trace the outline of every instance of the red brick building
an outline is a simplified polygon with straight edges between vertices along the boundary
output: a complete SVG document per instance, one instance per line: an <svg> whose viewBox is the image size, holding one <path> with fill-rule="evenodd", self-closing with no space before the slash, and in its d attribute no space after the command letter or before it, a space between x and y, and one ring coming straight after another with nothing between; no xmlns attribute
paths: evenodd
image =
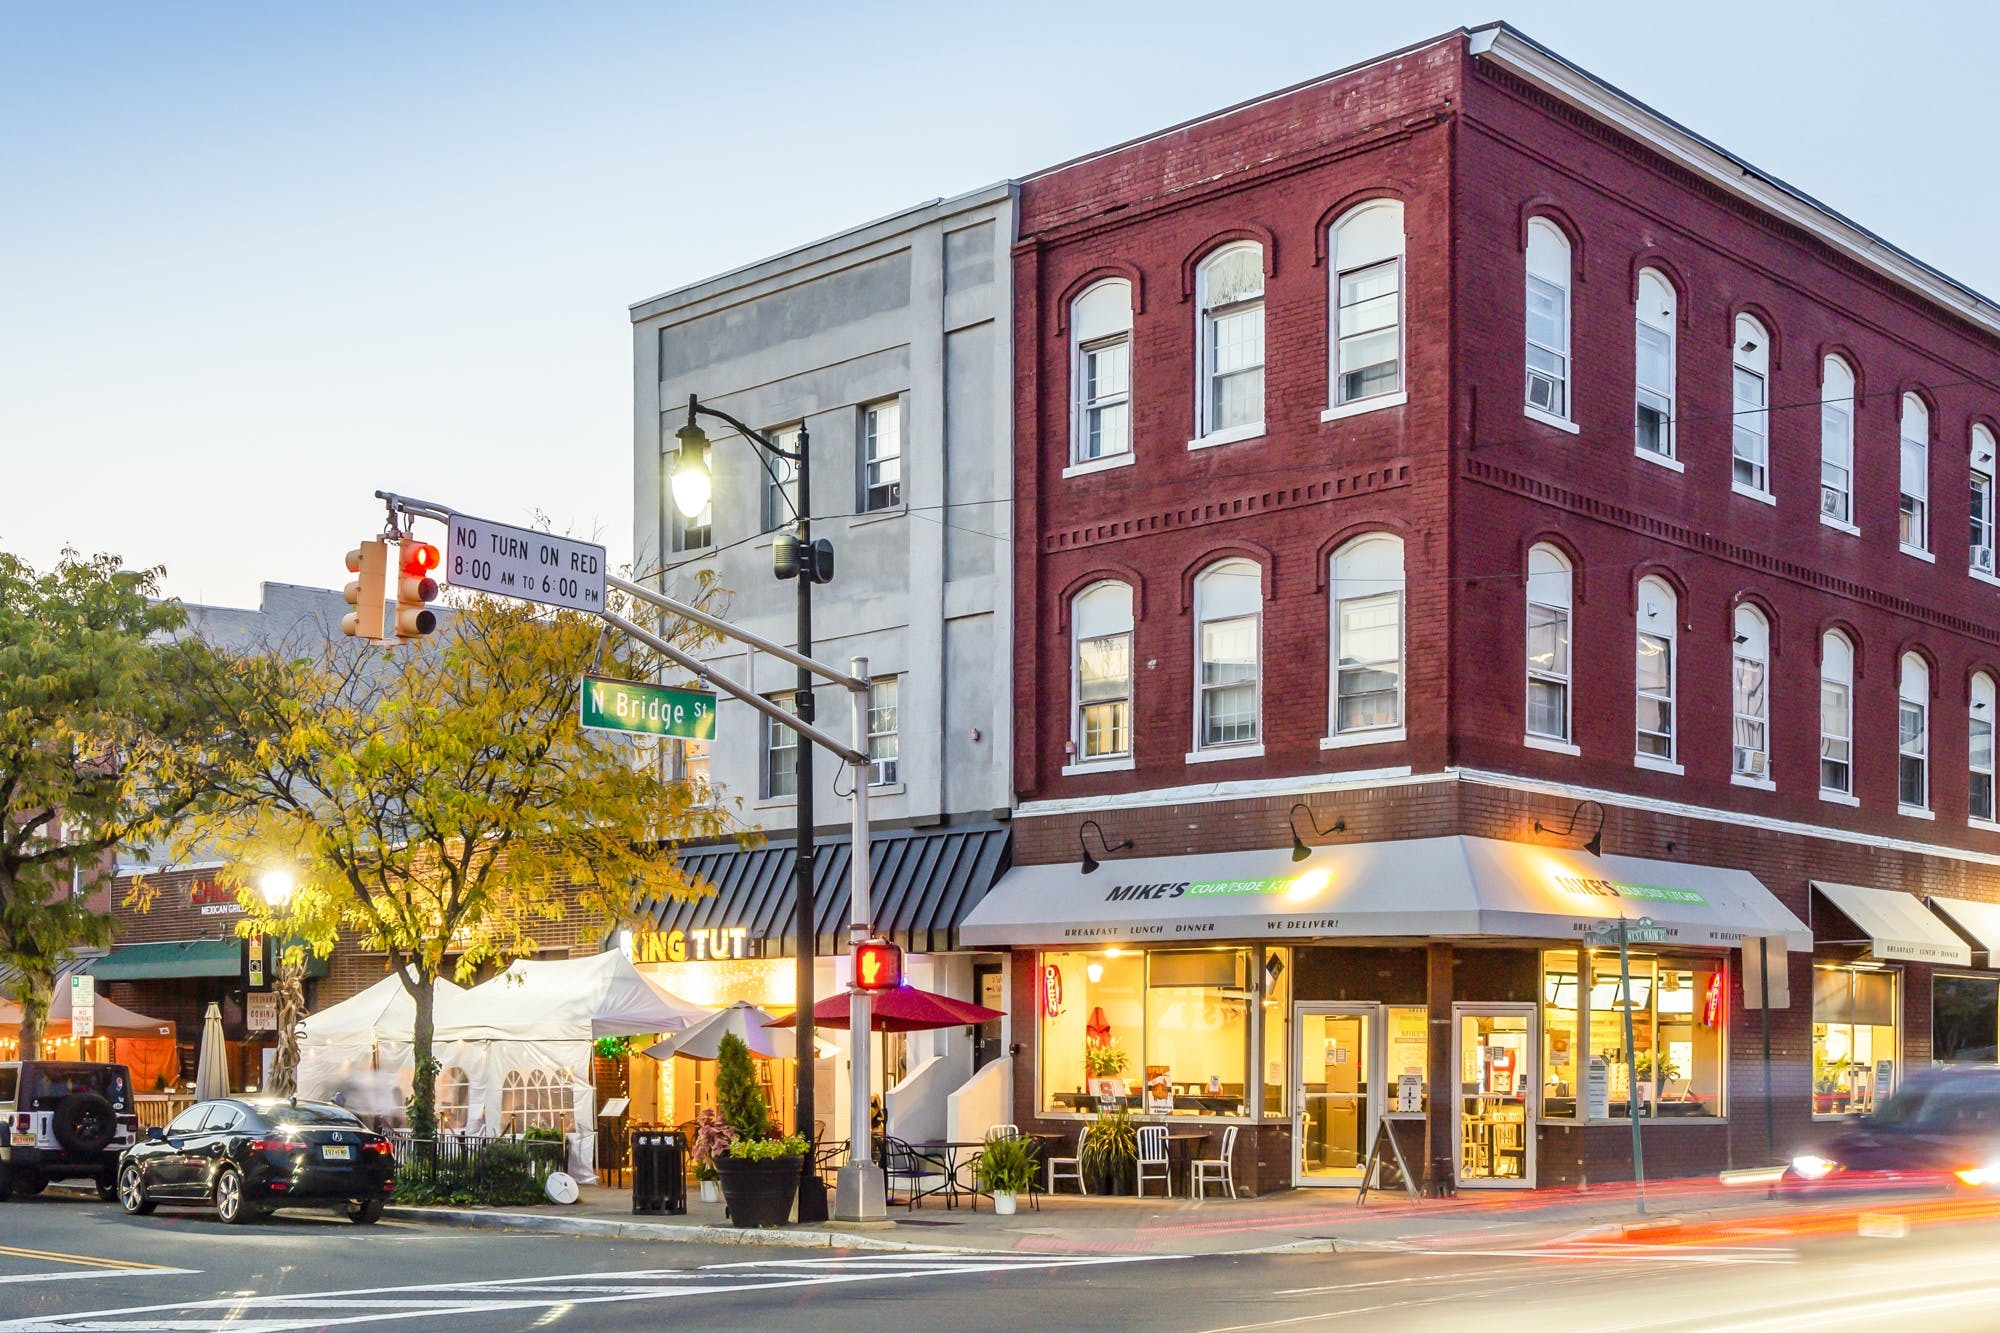
<svg viewBox="0 0 2000 1333"><path fill-rule="evenodd" d="M2000 422L2000 307L1502 26L1447 36L1043 172L1021 182L1016 266L1016 868L967 924L974 944L1013 944L1017 1119L1059 1133L1115 1101L1211 1137L1234 1128L1239 1184L1349 1182L1385 1118L1433 1179L1473 1187L1630 1178L1630 1105L1644 1116L1649 1175L1682 1175L1787 1158L1813 1121L1863 1110L1934 1058L1995 1059L2000 978L1991 968L2000 860L1991 763L2000 591L1993 577L1993 445ZM1770 1013L1776 1135L1766 1144L1761 1016L1744 1005L1745 936L1789 937L1789 1006ZM1624 915L1658 922L1623 983L1615 950L1578 947L1591 923Z"/></svg>

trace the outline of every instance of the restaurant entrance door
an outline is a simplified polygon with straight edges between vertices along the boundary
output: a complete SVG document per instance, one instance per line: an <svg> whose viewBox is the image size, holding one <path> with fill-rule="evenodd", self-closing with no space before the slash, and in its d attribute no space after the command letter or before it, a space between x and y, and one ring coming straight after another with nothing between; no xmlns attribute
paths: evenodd
<svg viewBox="0 0 2000 1333"><path fill-rule="evenodd" d="M1535 1099L1539 1085L1537 1070L1536 1008L1525 1004L1458 1004L1454 1006L1454 1035L1452 1065L1458 1083L1455 1110L1459 1186L1466 1188L1533 1188L1535 1177Z"/></svg>
<svg viewBox="0 0 2000 1333"><path fill-rule="evenodd" d="M1299 1003L1294 1009L1296 1092L1294 1115L1294 1184L1302 1186L1355 1185L1360 1178L1380 1108L1379 1006L1366 1004Z"/></svg>

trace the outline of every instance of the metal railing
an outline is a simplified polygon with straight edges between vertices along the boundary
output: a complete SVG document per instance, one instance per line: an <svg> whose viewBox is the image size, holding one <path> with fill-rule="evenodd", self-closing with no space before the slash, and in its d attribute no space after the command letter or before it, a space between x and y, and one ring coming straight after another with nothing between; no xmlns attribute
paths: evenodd
<svg viewBox="0 0 2000 1333"><path fill-rule="evenodd" d="M547 1177L565 1165L567 1146L565 1140L497 1136L447 1135L417 1140L401 1134L391 1136L397 1168L396 1196L399 1201L441 1203L520 1204L546 1202L544 1191Z"/></svg>

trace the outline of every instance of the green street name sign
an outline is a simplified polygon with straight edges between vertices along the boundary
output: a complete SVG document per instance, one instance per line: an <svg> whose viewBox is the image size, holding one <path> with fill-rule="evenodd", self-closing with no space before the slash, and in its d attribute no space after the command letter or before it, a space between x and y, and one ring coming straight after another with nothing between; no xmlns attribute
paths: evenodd
<svg viewBox="0 0 2000 1333"><path fill-rule="evenodd" d="M580 708L581 725L588 729L707 741L714 739L716 695L710 691L665 687L652 684L587 676L582 680Z"/></svg>

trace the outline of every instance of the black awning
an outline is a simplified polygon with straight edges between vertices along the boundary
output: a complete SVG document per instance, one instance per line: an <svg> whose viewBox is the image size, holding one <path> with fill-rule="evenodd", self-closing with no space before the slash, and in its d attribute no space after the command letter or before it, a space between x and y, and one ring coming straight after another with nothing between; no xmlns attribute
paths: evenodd
<svg viewBox="0 0 2000 1333"><path fill-rule="evenodd" d="M870 838L872 914L875 930L913 953L957 950L957 926L1010 866L1010 829L1002 823L981 823L925 830L887 830ZM646 904L641 911L659 932L745 927L753 954L769 958L794 954L796 842L788 838L744 851L734 845L683 849L679 864L688 876L713 887L714 893L692 901L663 900ZM815 909L816 951L823 956L846 952L849 936L850 839L823 838L815 842Z"/></svg>

